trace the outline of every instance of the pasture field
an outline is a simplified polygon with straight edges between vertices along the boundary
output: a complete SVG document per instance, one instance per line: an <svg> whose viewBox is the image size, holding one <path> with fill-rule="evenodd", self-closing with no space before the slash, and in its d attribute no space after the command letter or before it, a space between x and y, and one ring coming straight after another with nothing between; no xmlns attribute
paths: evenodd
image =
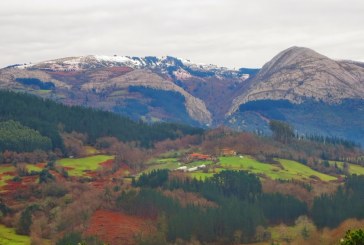
<svg viewBox="0 0 364 245"><path fill-rule="evenodd" d="M260 162L253 158L249 156L239 157L233 156L235 157L221 157L219 158L220 164L223 169L232 170L243 170L248 171L255 174L264 174L270 178L275 179L281 178L282 179L286 179L291 177L288 174L282 173L280 167L277 165L269 164Z"/></svg>
<svg viewBox="0 0 364 245"><path fill-rule="evenodd" d="M0 244L3 245L29 245L31 244L30 239L30 237L16 234L15 231L15 229L6 227L7 226L1 225L0 226Z"/></svg>
<svg viewBox="0 0 364 245"><path fill-rule="evenodd" d="M250 172L261 176L265 176L272 179L279 179L288 180L292 179L301 180L309 180L315 178L324 181L332 181L337 179L336 177L325 174L312 169L309 167L296 161L283 159L274 159L280 163L276 164L263 163L250 156L231 156L227 157L220 157L219 162L214 166L214 170L210 169L205 173L201 170L188 173L192 178L203 179L213 176L214 173L217 173L223 170L241 170ZM156 169L165 169L174 170L183 165L175 158L158 158L156 159L152 159L148 164L149 167L143 172L149 172ZM201 165L208 165L213 164L212 161L197 161L184 165L189 168ZM352 164L350 166L351 173L364 174L364 167Z"/></svg>
<svg viewBox="0 0 364 245"><path fill-rule="evenodd" d="M349 164L349 173L351 174L364 175L364 167L359 165L353 164Z"/></svg>
<svg viewBox="0 0 364 245"><path fill-rule="evenodd" d="M147 173L148 173L152 171L153 170L162 169L166 169L173 170L179 167L180 165L180 164L177 158L156 158L158 159L153 159L148 162L148 168L144 171L142 172Z"/></svg>
<svg viewBox="0 0 364 245"><path fill-rule="evenodd" d="M307 166L302 164L295 161L282 159L277 160L281 163L285 170L286 170L291 174L305 178L310 178L310 176L315 176L319 178L324 181L330 181L335 180L338 178L325 174L321 173L312 169Z"/></svg>
<svg viewBox="0 0 364 245"><path fill-rule="evenodd" d="M67 169L70 176L78 176L78 177L86 175L86 171L94 171L100 168L100 164L108 160L113 159L114 159L114 156L104 155L97 155L95 156L88 157L82 158L77 158L73 159L69 158L65 158L57 161L57 165L60 166L64 167Z"/></svg>
<svg viewBox="0 0 364 245"><path fill-rule="evenodd" d="M349 164L349 173L351 174L364 175L364 167L359 165L353 164ZM329 161L330 165L332 165L332 166L336 163L339 168L342 169L343 169L343 167L344 163L339 161Z"/></svg>
<svg viewBox="0 0 364 245"><path fill-rule="evenodd" d="M220 163L217 164L221 167L214 168L216 173L222 170L242 170L250 172L259 175L264 175L272 179L283 179L287 180L291 179L304 180L310 179L314 176L324 181L336 180L338 178L325 174L321 173L310 168L302 164L295 161L288 160L282 159L276 159L281 164L275 164L263 163L258 161L250 156L239 157L237 156L230 157L220 157L219 159ZM204 179L213 175L212 171L208 173L204 173L201 171L190 173L190 176L195 177L199 179Z"/></svg>

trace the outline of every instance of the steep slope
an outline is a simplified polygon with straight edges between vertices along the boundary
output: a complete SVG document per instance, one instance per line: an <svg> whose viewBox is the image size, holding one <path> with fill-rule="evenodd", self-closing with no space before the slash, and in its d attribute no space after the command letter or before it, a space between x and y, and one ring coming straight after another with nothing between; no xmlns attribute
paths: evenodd
<svg viewBox="0 0 364 245"><path fill-rule="evenodd" d="M234 99L233 104L229 111L230 114L237 110L241 104L251 101L268 99L275 100L288 100L294 103L301 103L307 100L312 99L316 101L322 101L331 104L338 103L345 99L364 99L364 68L357 63L345 61L334 61L307 48L296 47L292 47L280 53L267 63L263 67L254 79L251 80L241 95Z"/></svg>
<svg viewBox="0 0 364 245"><path fill-rule="evenodd" d="M238 87L252 74L256 74L256 70L243 69L239 70L233 70L213 65L197 64L187 60L170 57L154 57L98 56L90 55L88 56L62 58L33 64L14 65L0 70L0 88L28 92L47 98L71 105L78 105L94 107L116 112L129 116L135 119L143 119L149 121L173 121L191 124L210 125L217 118L222 119L230 107Z"/></svg>
<svg viewBox="0 0 364 245"><path fill-rule="evenodd" d="M271 119L285 121L293 125L299 134L322 135L345 138L364 144L364 67L362 63L350 61L334 61L307 48L293 47L280 53L267 63L254 78L247 81L240 91L240 95L235 98L224 123L239 130L259 131L265 133L270 133L268 124Z"/></svg>

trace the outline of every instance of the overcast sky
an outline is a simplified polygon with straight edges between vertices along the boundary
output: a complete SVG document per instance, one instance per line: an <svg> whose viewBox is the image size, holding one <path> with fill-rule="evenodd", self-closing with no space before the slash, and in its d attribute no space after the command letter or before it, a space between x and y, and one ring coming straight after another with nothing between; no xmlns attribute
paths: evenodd
<svg viewBox="0 0 364 245"><path fill-rule="evenodd" d="M200 63L210 63L230 67L260 67L279 52L291 46L303 46L311 48L331 58L342 59L364 60L364 0L183 0L29 0L0 0L0 67L16 63L35 62L57 58L93 54L105 55L154 56L162 56L169 55L188 59Z"/></svg>

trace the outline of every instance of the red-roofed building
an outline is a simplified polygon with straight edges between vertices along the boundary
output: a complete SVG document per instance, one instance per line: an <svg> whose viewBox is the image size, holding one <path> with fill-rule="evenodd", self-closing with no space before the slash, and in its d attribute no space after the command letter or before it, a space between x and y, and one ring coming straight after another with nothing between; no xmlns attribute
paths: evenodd
<svg viewBox="0 0 364 245"><path fill-rule="evenodd" d="M193 153L186 156L186 158L187 162L196 161L205 161L212 160L212 157L209 155L202 154L198 153Z"/></svg>

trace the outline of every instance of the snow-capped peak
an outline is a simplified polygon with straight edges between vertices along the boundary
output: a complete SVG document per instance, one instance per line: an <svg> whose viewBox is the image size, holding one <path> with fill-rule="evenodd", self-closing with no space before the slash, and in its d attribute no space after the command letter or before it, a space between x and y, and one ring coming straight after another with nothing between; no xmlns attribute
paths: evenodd
<svg viewBox="0 0 364 245"><path fill-rule="evenodd" d="M167 73L171 75L178 71L179 76L184 73L183 77L198 76L235 77L239 77L243 78L241 73L237 70L224 67L220 67L210 64L194 63L187 59L182 59L169 56L155 57L156 56L135 57L112 55L114 56L98 55L87 55L89 56L70 57L58 59L32 64L27 64L16 66L19 68L26 69L28 68L57 71L78 71L111 67L123 67L121 66L129 67L133 69L147 69L156 70L162 73Z"/></svg>

